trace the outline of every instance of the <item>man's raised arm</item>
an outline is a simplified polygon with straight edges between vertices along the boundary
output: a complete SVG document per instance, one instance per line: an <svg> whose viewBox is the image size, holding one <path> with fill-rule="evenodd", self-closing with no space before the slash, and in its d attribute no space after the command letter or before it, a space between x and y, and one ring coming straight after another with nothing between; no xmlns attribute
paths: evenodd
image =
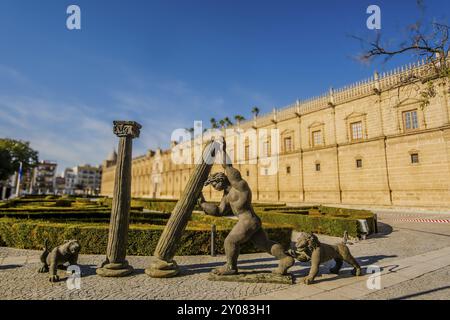
<svg viewBox="0 0 450 320"><path fill-rule="evenodd" d="M239 171L232 166L232 162L226 151L226 143L224 138L222 136L222 150L223 158L222 165L225 170L225 172L229 181L232 186L239 189L240 184L243 180L241 175Z"/></svg>
<svg viewBox="0 0 450 320"><path fill-rule="evenodd" d="M202 193L201 194L198 202L202 209L207 215L216 216L221 216L225 215L225 212L227 207L228 201L227 203L226 197L223 197L219 206L218 206L213 203L207 203Z"/></svg>

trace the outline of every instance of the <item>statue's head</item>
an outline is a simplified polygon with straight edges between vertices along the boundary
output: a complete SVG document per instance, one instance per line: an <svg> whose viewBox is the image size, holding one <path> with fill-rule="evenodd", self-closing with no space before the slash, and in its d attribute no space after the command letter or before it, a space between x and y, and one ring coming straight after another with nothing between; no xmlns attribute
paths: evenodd
<svg viewBox="0 0 450 320"><path fill-rule="evenodd" d="M318 238L315 234L311 233L307 233L303 232L305 233L301 233L300 237L297 239L296 244L295 246L297 251L301 251L308 250L312 252L314 250L321 245Z"/></svg>
<svg viewBox="0 0 450 320"><path fill-rule="evenodd" d="M81 248L81 246L77 240L65 240L66 249L68 252L69 253L73 254L77 254L80 252Z"/></svg>
<svg viewBox="0 0 450 320"><path fill-rule="evenodd" d="M212 187L218 191L221 191L226 189L230 184L229 180L223 172L219 172L213 174L209 176L207 180L204 184L204 186L212 185Z"/></svg>

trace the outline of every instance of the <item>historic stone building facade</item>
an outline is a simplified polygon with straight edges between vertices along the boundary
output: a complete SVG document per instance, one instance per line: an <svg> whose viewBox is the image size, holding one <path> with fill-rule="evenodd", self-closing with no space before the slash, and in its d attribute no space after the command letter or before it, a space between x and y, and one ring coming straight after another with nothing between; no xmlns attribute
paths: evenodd
<svg viewBox="0 0 450 320"><path fill-rule="evenodd" d="M336 90L331 90L325 95L301 102L242 123L234 129L259 132L265 129L277 129L279 150L276 173L267 173L260 155L269 152L271 138L262 143L240 137L240 146L233 143L238 134L227 136L227 142L230 146L230 153L242 155L236 165L253 190L254 201L272 202L341 204L360 204L394 206L439 207L450 208L450 131L449 84L443 79L433 79L433 69L427 63L418 63L380 75L376 74L368 80ZM192 164L173 164L171 151L156 150L134 159L132 193L133 197L178 198L192 171ZM115 163L110 161L104 165L101 191L103 195L112 195ZM219 199L222 195L208 188L204 195L212 199ZM422 80L432 78L433 87ZM195 142L189 141L177 146L190 145ZM250 152L250 147L255 147L257 152ZM213 170L221 170L220 166L216 165Z"/></svg>

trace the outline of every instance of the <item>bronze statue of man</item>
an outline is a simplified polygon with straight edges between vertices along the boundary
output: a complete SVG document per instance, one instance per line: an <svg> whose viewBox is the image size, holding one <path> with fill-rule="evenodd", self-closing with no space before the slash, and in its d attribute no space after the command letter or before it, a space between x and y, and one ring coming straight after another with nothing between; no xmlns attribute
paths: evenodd
<svg viewBox="0 0 450 320"><path fill-rule="evenodd" d="M252 193L248 184L241 176L240 172L232 166L231 162L226 152L226 146L225 139L221 138L223 159L222 165L225 170L225 174L221 172L212 174L204 184L206 186L210 184L217 190L225 192L219 206L205 201L203 194L200 195L199 203L205 213L214 216L222 216L230 207L234 215L238 217L238 222L233 228L225 240L224 245L227 261L224 266L214 269L214 273L220 275L232 275L238 273L237 262L240 251L240 246L248 241L252 241L257 248L267 252L279 260L279 267L272 272L274 273L284 275L287 271L295 262L291 256L286 255L283 247L279 244L269 239L262 227L261 219L256 215L252 206Z"/></svg>

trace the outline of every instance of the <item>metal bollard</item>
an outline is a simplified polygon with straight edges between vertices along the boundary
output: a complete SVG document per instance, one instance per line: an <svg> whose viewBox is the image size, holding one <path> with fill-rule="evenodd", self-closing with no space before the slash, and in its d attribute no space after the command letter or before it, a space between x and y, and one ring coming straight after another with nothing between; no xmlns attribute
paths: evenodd
<svg viewBox="0 0 450 320"><path fill-rule="evenodd" d="M214 257L216 256L215 244L216 232L216 226L217 225L213 224L211 226L211 245L210 243L211 249L210 247L211 252L211 256Z"/></svg>
<svg viewBox="0 0 450 320"><path fill-rule="evenodd" d="M378 219L377 214L374 214L374 233L379 233L378 228Z"/></svg>

